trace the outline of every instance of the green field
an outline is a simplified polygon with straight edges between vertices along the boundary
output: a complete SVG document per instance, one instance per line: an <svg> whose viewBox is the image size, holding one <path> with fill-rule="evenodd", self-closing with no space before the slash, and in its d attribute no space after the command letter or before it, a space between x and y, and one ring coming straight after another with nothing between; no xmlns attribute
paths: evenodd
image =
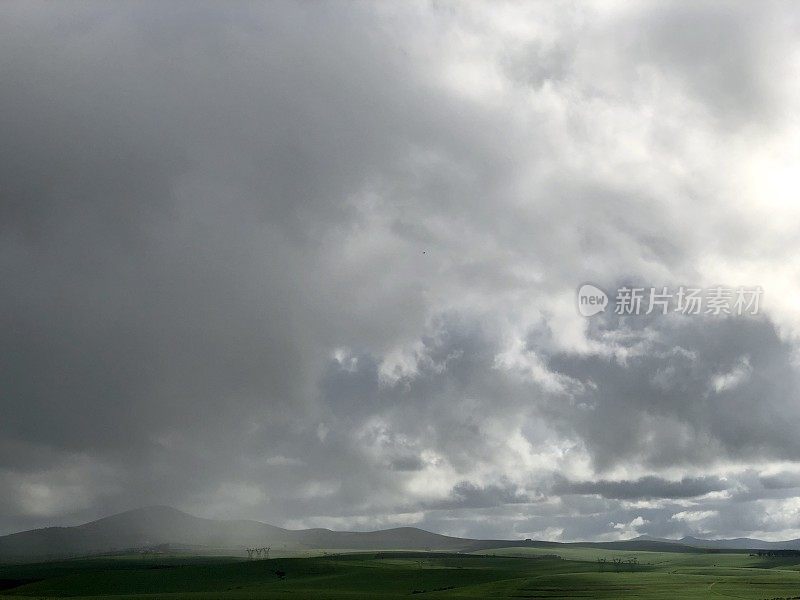
<svg viewBox="0 0 800 600"><path fill-rule="evenodd" d="M239 558L170 556L96 558L0 567L0 592L3 598L91 598L212 599L269 599L470 598L605 598L678 599L734 598L747 599L800 598L800 558L757 558L747 554L713 553L622 552L575 547L557 549L560 558L553 558L554 549L520 548L496 549L487 554L462 554L391 552L357 553L247 561ZM628 561L635 557L639 564L612 565L613 558ZM608 559L600 566L598 558Z"/></svg>

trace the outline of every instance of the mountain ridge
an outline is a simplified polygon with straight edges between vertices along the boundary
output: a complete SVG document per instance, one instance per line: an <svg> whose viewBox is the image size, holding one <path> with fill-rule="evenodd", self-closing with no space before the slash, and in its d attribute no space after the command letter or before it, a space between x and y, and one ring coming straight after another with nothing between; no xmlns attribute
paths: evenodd
<svg viewBox="0 0 800 600"><path fill-rule="evenodd" d="M220 520L197 517L168 506L159 505L133 509L71 527L46 527L0 536L0 560L19 560L88 555L159 546L170 546L176 548L215 550L243 554L246 547L272 547L277 550L300 551L328 549L349 550L428 550L458 552L484 551L504 547L529 547L552 548L580 546L625 551L670 551L674 552L800 549L800 540L773 542L748 538L706 540L688 536L678 540L643 535L633 539L610 542L553 542L534 540L482 540L442 535L414 527L399 527L374 531L338 531L321 528L292 530L253 520Z"/></svg>
<svg viewBox="0 0 800 600"><path fill-rule="evenodd" d="M260 547L273 546L289 550L328 549L417 549L430 547L439 550L458 550L473 541L433 533L413 527L404 527L368 532L343 532L320 528L300 530L289 530L255 520L219 520L197 517L168 506L152 506L134 509L71 527L47 527L14 533L0 537L0 558L64 556L94 554L141 547L150 547L168 544L175 546L238 549L254 546Z"/></svg>
<svg viewBox="0 0 800 600"><path fill-rule="evenodd" d="M706 549L759 550L800 550L800 539L794 539L778 541L769 541L747 537L712 539L707 539L690 536L685 536L679 539L662 538L646 535L641 535L630 541L662 542L666 543L681 544L697 548Z"/></svg>

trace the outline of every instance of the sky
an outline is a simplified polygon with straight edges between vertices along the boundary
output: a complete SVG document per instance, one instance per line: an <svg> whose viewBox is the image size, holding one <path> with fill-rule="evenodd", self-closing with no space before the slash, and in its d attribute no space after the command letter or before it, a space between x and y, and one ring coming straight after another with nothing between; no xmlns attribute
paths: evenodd
<svg viewBox="0 0 800 600"><path fill-rule="evenodd" d="M458 536L567 541L625 539L637 536L800 538L800 238L798 234L800 179L800 8L791 2L286 2L25 2L0 5L0 534L49 525L72 525L140 506L169 505L205 518L254 518L280 526L365 530L409 525ZM614 295L620 287L763 289L758 314L616 314ZM590 282L612 297L607 309L589 318L578 313L576 290Z"/></svg>

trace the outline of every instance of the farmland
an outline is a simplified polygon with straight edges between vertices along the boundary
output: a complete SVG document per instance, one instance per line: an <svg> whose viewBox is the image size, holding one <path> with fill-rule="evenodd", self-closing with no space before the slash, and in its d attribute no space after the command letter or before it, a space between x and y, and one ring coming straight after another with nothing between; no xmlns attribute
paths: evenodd
<svg viewBox="0 0 800 600"><path fill-rule="evenodd" d="M557 557L550 548L499 548L488 553L472 554L424 552L385 552L321 553L315 556L244 560L238 557L150 556L113 556L0 567L0 592L3 598L103 598L113 595L116 600L151 598L182 600L239 599L290 599L313 598L331 599L404 598L592 598L685 599L728 598L751 599L800 598L800 557L767 558L741 553L718 553L622 552L592 548L559 548Z"/></svg>

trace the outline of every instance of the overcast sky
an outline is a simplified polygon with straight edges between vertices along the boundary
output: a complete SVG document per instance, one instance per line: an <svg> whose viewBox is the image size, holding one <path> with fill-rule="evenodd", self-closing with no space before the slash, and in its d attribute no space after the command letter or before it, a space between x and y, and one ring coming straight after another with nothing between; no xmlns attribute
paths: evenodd
<svg viewBox="0 0 800 600"><path fill-rule="evenodd" d="M256 519L291 528L369 529L410 524L454 536L613 540L637 535L800 538L800 237L800 11L795 3L595 3L299 2L294 3L24 2L0 5L0 534L45 525L70 525L142 505L167 504L203 517ZM579 315L575 289L587 281L612 293L621 285L762 287L759 315Z"/></svg>

